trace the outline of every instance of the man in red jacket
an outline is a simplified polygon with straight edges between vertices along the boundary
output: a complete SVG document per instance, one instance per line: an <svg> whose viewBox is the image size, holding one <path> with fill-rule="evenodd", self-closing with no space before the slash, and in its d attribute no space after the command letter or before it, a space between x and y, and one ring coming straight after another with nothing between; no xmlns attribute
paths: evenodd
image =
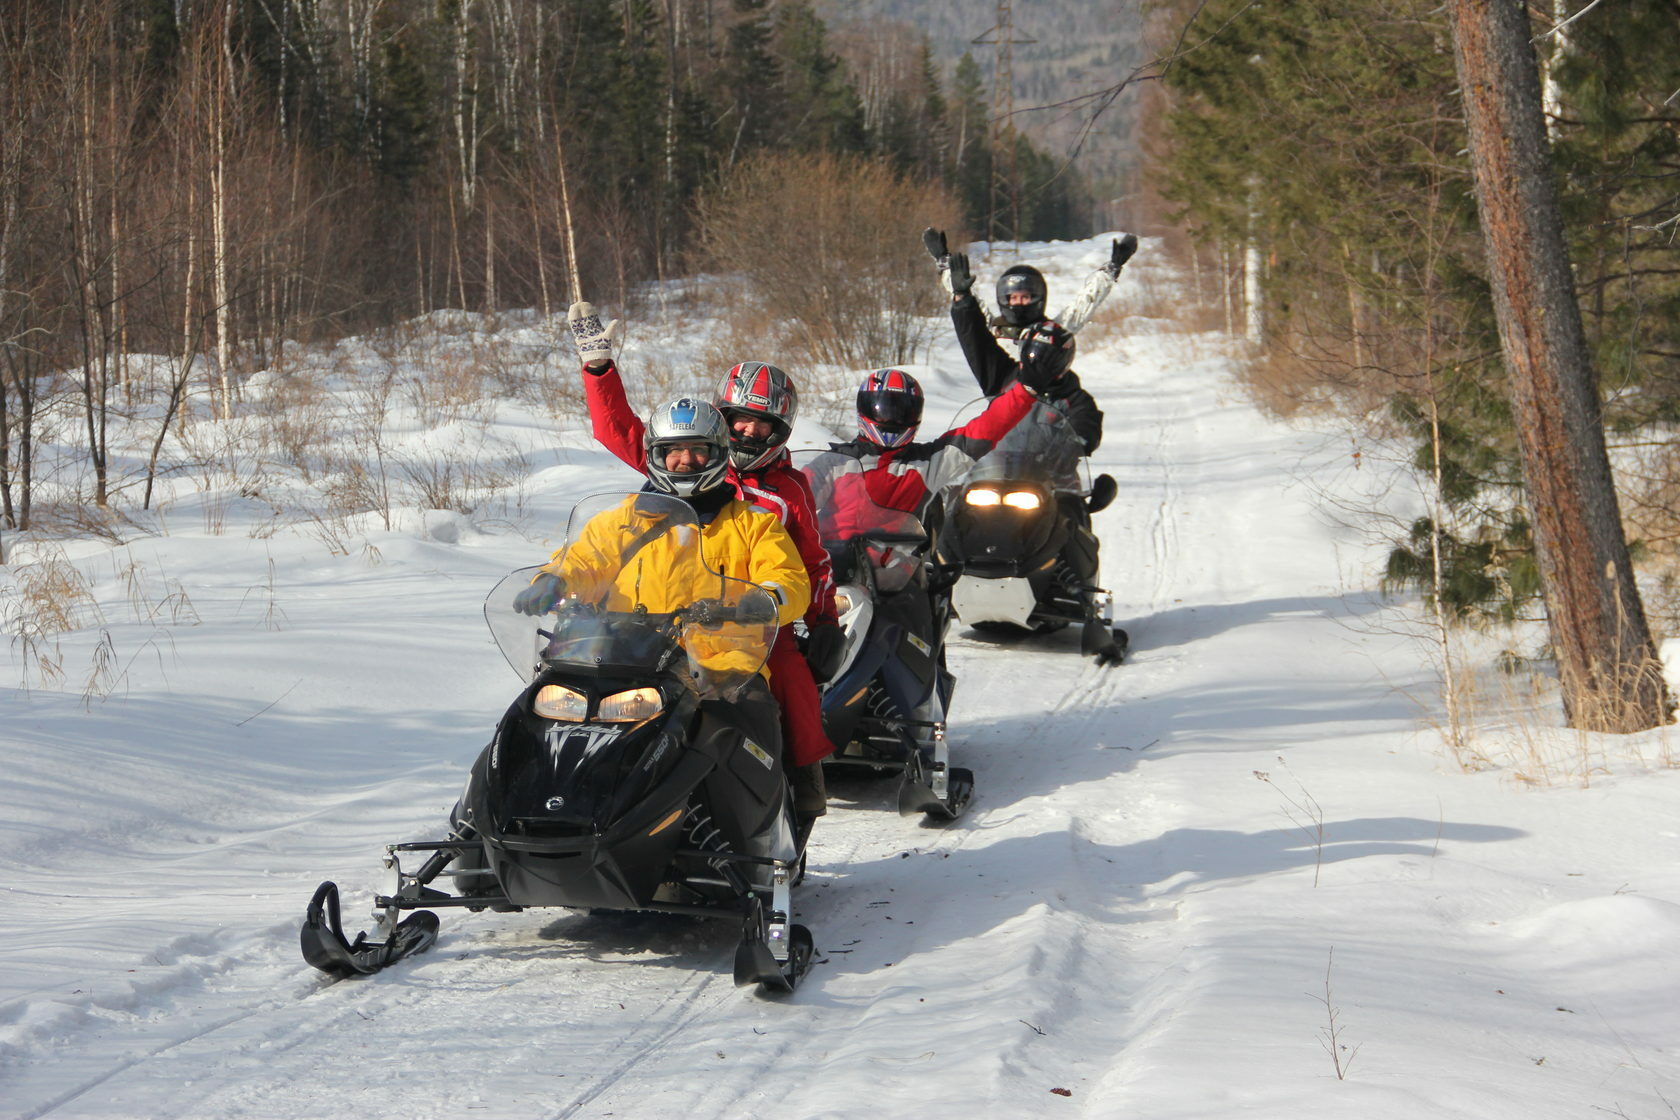
<svg viewBox="0 0 1680 1120"><path fill-rule="evenodd" d="M797 393L791 379L778 368L759 362L742 362L726 373L715 403L731 426L729 481L741 498L775 512L787 527L810 577L811 601L804 619L808 633L805 657L801 656L791 627L784 627L770 653L770 687L781 709L797 814L803 831L827 809L820 761L835 749L823 731L817 678L826 680L836 669L843 641L836 614L829 557L820 540L813 499L805 476L790 465L786 446L797 410ZM583 381L595 439L629 465L645 474L644 423L630 407L612 353L619 321L605 325L589 303L573 303L567 317L583 366Z"/></svg>
<svg viewBox="0 0 1680 1120"><path fill-rule="evenodd" d="M931 499L959 479L1032 409L1041 382L1031 367L992 400L981 416L934 439L916 442L925 399L918 381L904 370L888 368L873 371L861 382L856 399L859 435L848 443L832 445L831 451L859 460L864 470L858 477L867 490L866 504L924 516ZM847 495L836 492L835 500L845 504Z"/></svg>

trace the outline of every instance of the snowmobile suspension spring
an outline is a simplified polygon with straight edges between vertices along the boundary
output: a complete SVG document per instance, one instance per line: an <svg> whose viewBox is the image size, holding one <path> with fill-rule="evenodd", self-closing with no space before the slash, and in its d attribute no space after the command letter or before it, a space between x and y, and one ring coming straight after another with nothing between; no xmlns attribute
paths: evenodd
<svg viewBox="0 0 1680 1120"><path fill-rule="evenodd" d="M693 806L684 820L693 847L706 852L729 853L731 848L719 829L715 827L709 814L704 813L699 806ZM728 885L737 890L745 889L737 870L727 859L713 858L707 861L709 866L730 881Z"/></svg>

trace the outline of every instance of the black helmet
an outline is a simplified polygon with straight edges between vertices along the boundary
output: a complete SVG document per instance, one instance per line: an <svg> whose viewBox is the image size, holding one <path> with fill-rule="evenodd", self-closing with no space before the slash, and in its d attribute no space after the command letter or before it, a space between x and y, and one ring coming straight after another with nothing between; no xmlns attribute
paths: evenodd
<svg viewBox="0 0 1680 1120"><path fill-rule="evenodd" d="M1047 296L1047 286L1043 276L1036 268L1028 265L1014 265L1000 275L996 286L999 314L1008 325L1018 328L1028 326L1045 318L1045 307ZM1025 293L1029 298L1028 303L1011 306L1009 296L1013 293Z"/></svg>
<svg viewBox="0 0 1680 1120"><path fill-rule="evenodd" d="M915 378L903 370L891 368L873 370L861 383L856 396L859 431L862 436L886 448L898 447L911 441L921 420L923 405L923 393Z"/></svg>
<svg viewBox="0 0 1680 1120"><path fill-rule="evenodd" d="M1074 335L1060 324L1049 319L1028 328L1020 337L1020 382L1039 392L1048 391L1067 374L1073 363L1076 347Z"/></svg>

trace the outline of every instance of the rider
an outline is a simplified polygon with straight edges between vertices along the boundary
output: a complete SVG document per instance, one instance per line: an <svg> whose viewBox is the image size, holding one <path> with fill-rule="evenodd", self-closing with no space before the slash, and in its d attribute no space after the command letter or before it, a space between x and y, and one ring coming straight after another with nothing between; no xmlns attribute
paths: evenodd
<svg viewBox="0 0 1680 1120"><path fill-rule="evenodd" d="M1045 317L1047 286L1040 271L1028 265L1011 266L997 281L1001 337L1016 342L1016 352L1006 349L989 328L977 298L971 293L974 279L966 253L949 254L943 274L952 291L951 317L963 352L983 394L994 397L1006 385L1023 357L1027 334L1050 324L1065 333L1070 351L1072 336L1085 324L1108 293L1126 260L1136 251L1136 236L1129 235L1123 240L1114 241L1109 263L1096 272L1079 299L1054 321ZM1102 440L1102 414L1091 395L1082 388L1076 375L1068 368L1045 393L1048 403L1062 413L1082 440L1087 456L1096 450Z"/></svg>
<svg viewBox="0 0 1680 1120"><path fill-rule="evenodd" d="M723 416L708 402L683 397L655 408L645 428L644 449L648 489L678 498L692 507L702 528L700 554L712 568L679 564L676 557L690 554L658 536L636 550L636 564L619 571L618 579L632 582L622 593L655 612L711 605L718 588L717 574L754 584L770 593L775 608L761 617L737 617L737 622L787 625L804 614L809 602L809 580L791 537L775 512L739 497L727 481L729 434ZM514 601L515 609L534 616L549 613L571 585L589 578L587 557L622 555L628 541L646 528L624 512L638 500L632 498L590 521L571 547L559 549ZM766 664L736 698L745 716L762 736L780 722L766 678L774 679L771 667ZM743 598L740 610L750 612L760 597Z"/></svg>
<svg viewBox="0 0 1680 1120"><path fill-rule="evenodd" d="M1014 340L1025 328L1050 317L1046 315L1047 285L1041 272L1030 265L1015 265L1005 270L997 280L998 316L989 322L999 337ZM1108 297L1124 265L1136 251L1139 242L1133 233L1112 241L1110 259L1092 274L1079 294L1053 318L1075 333L1082 329ZM954 303L970 293L973 280L966 254L949 254L945 233L930 227L923 234L924 245L934 258L944 287L952 294ZM983 332L989 321L977 298L973 298ZM959 258L962 274L952 271ZM958 324L959 335L963 334L963 324Z"/></svg>
<svg viewBox="0 0 1680 1120"><path fill-rule="evenodd" d="M760 362L741 362L727 371L715 402L729 424L729 457L724 466L728 483L737 495L771 509L782 518L806 566L812 594L804 619L807 630L805 658L800 657L792 628L785 628L772 648L769 664L772 690L781 706L798 810L804 824L826 812L826 795L820 761L835 749L823 730L818 682L831 678L843 652L843 635L838 625L829 557L820 540L813 498L804 475L789 464L786 446L797 411L797 392L790 377L776 367ZM571 306L567 317L583 366L583 382L595 438L631 467L645 471L644 426L629 405L612 353L620 322L615 320L604 327L591 305L582 301Z"/></svg>
<svg viewBox="0 0 1680 1120"><path fill-rule="evenodd" d="M922 417L924 399L921 387L911 374L896 368L877 369L865 377L856 395L858 437L846 443L830 445L833 451L860 461L867 502L857 503L910 513L924 519L932 498L962 475L1032 409L1039 384L1038 368L1023 371L975 420L928 441L914 442ZM844 523L845 509L834 511L838 521ZM846 506L846 494L836 493L836 501Z"/></svg>

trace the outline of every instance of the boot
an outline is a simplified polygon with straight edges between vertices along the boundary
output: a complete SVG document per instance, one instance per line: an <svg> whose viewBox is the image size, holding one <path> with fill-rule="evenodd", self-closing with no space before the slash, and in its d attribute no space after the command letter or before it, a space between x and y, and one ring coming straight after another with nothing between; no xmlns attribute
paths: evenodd
<svg viewBox="0 0 1680 1120"><path fill-rule="evenodd" d="M803 850L816 818L826 814L826 786L821 761L794 768L791 774L791 782L798 847Z"/></svg>

